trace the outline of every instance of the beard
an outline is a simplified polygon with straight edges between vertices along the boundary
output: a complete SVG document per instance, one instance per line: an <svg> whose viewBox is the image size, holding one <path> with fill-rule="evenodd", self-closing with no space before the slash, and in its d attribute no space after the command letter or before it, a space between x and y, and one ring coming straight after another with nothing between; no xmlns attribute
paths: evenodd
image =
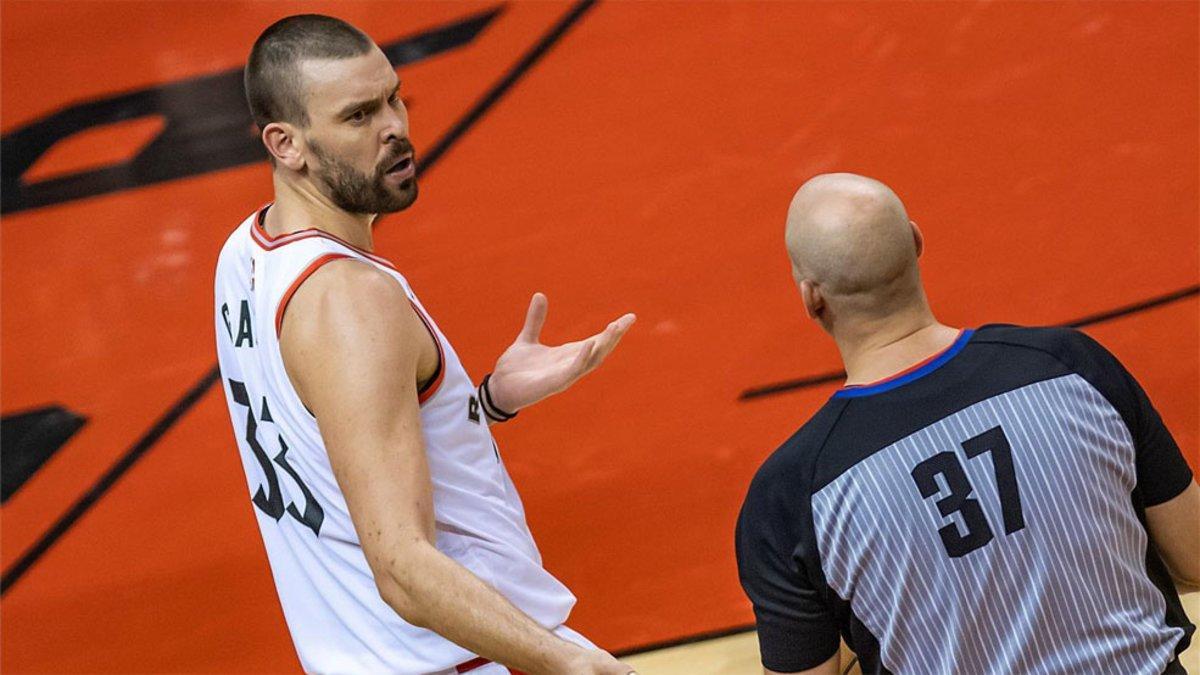
<svg viewBox="0 0 1200 675"><path fill-rule="evenodd" d="M418 193L415 175L394 188L385 179L388 170L398 162L400 157L413 151L411 142L406 139L396 145L394 149L369 175L358 170L353 166L325 150L322 146L310 139L307 143L321 163L320 169L313 169L313 177L326 188L327 195L340 208L350 213L365 214L393 213L405 209L415 201Z"/></svg>

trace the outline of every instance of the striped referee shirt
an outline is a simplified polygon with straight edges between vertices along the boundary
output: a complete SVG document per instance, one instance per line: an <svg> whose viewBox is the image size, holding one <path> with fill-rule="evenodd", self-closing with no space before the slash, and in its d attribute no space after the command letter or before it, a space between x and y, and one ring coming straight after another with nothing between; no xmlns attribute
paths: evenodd
<svg viewBox="0 0 1200 675"><path fill-rule="evenodd" d="M1178 496L1192 481L1191 470L1139 384L1108 351L1079 331L994 325L963 332L950 348L911 371L874 385L843 388L763 464L752 482L738 521L736 543L740 580L754 607L763 664L773 671L793 672L818 666L837 653L840 633L857 654L865 673L1073 673L1154 674L1183 672L1176 658L1187 646L1194 628L1185 615L1172 581L1147 534L1144 509Z"/></svg>

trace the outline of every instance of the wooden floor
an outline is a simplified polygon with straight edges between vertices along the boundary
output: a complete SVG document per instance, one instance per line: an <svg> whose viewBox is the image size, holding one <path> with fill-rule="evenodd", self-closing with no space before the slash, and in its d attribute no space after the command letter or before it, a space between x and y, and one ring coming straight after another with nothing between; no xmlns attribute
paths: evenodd
<svg viewBox="0 0 1200 675"><path fill-rule="evenodd" d="M640 675L757 675L762 672L758 657L756 635L751 632L641 654L625 658L625 662L635 667ZM1183 657L1182 663L1189 672L1200 673L1200 648L1197 639ZM1184 605L1190 618L1195 622L1200 616L1200 593L1194 593L1183 597ZM856 666L850 673L856 675L860 672Z"/></svg>

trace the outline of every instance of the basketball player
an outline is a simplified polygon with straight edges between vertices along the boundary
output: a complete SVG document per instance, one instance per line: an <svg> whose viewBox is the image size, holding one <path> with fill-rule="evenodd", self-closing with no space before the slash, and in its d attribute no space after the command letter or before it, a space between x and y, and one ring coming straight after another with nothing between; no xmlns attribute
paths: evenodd
<svg viewBox="0 0 1200 675"><path fill-rule="evenodd" d="M361 31L335 18L305 15L286 18L267 28L254 45L245 72L246 95L273 167L275 201L244 220L223 246L216 274L216 319L222 379L256 514L287 623L304 669L324 673L491 673L514 672L625 675L632 671L564 625L576 598L542 566L519 499L488 429L541 399L565 389L605 359L635 319L627 314L593 337L556 347L541 345L538 337L548 309L544 295L534 295L521 333L478 387L396 266L372 252L372 225L378 214L403 210L417 198L413 152L397 75L380 49Z"/></svg>
<svg viewBox="0 0 1200 675"><path fill-rule="evenodd" d="M878 181L847 174L817 176L798 190L787 216L786 245L805 309L838 343L848 383L764 463L752 483L739 518L736 543L741 581L754 606L763 663L768 672L838 673L839 632L858 655L865 673L1109 673L1120 675L1183 672L1177 660L1195 629L1183 612L1174 583L1195 586L1200 580L1200 490L1171 435L1133 377L1100 345L1076 330L992 325L965 331L937 323L925 298L917 266L923 238L894 193Z"/></svg>

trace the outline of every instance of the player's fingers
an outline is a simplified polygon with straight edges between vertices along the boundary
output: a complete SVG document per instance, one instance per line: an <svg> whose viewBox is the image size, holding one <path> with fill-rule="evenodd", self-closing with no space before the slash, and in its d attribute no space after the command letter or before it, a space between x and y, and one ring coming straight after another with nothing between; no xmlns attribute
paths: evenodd
<svg viewBox="0 0 1200 675"><path fill-rule="evenodd" d="M548 298L543 294L537 291L531 299L524 325L517 340L534 343L539 341L541 331L548 313Z"/></svg>
<svg viewBox="0 0 1200 675"><path fill-rule="evenodd" d="M636 316L632 314L626 314L610 323L600 335L599 348L597 351L602 355L606 355L616 344L632 325L636 319Z"/></svg>
<svg viewBox="0 0 1200 675"><path fill-rule="evenodd" d="M605 330L602 338L598 341L596 350L594 352L589 363L589 371L599 366L607 356L616 346L624 332L619 321L614 321Z"/></svg>
<svg viewBox="0 0 1200 675"><path fill-rule="evenodd" d="M588 341L594 343L594 348L589 359L585 365L584 372L589 372L596 367L600 361L607 352L612 342L616 327L615 322L611 323L602 331Z"/></svg>
<svg viewBox="0 0 1200 675"><path fill-rule="evenodd" d="M588 365L588 370L594 369L613 351L623 336L636 320L636 316L632 314L626 314L610 324L601 335L594 352Z"/></svg>
<svg viewBox="0 0 1200 675"><path fill-rule="evenodd" d="M588 369L588 365L592 358L596 345L596 340L590 339L583 342L570 367L567 372L565 387L576 379L586 373Z"/></svg>
<svg viewBox="0 0 1200 675"><path fill-rule="evenodd" d="M594 339L606 340L610 338L614 330L622 334L633 324L636 319L636 315L632 313L628 313L607 324L606 328L588 339Z"/></svg>

